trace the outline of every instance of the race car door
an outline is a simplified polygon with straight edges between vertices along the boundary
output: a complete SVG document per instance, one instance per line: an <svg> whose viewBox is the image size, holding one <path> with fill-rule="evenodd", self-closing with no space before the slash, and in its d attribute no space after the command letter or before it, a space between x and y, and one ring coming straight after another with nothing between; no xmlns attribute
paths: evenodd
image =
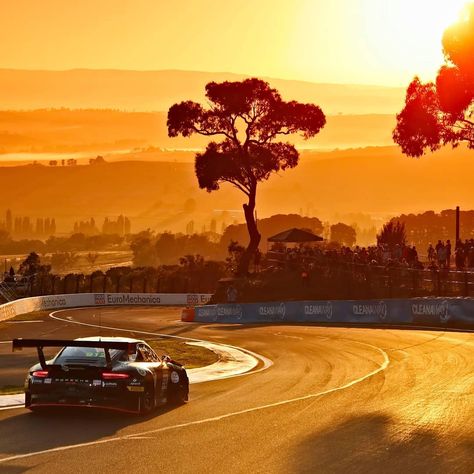
<svg viewBox="0 0 474 474"><path fill-rule="evenodd" d="M137 345L137 361L139 361L152 372L154 384L155 402L155 406L158 406L166 401L166 391L168 383L168 379L167 368L160 357L145 343L141 343Z"/></svg>

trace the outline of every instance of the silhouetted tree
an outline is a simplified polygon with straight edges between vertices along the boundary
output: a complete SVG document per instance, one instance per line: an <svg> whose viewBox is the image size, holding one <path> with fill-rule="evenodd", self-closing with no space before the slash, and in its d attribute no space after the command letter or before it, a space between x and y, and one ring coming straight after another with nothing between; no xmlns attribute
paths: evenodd
<svg viewBox="0 0 474 474"><path fill-rule="evenodd" d="M465 141L470 149L474 148L474 122L472 118L474 102L474 34L474 3L467 8L465 17L445 31L442 42L445 59L445 63L440 69L437 76L436 83L431 82L424 84L416 77L409 86L407 90L405 107L397 116L397 125L393 133L394 140L402 149L403 153L414 157L418 157L424 154L427 149L434 151L449 143L454 147Z"/></svg>
<svg viewBox="0 0 474 474"><path fill-rule="evenodd" d="M391 221L384 225L381 231L377 236L377 245L385 244L391 247L397 245L404 246L406 243L406 236L405 227L404 223Z"/></svg>
<svg viewBox="0 0 474 474"><path fill-rule="evenodd" d="M261 238L257 225L255 214L257 185L259 181L267 180L272 173L294 167L298 164L299 153L292 144L275 141L279 136L300 133L305 139L315 136L326 123L325 116L320 107L312 104L304 104L293 101L287 102L283 100L278 92L262 80L254 78L238 82L209 83L206 87L206 96L210 104L209 108L205 109L198 103L187 101L173 105L169 110L167 123L169 137L181 135L187 137L195 133L207 136L221 136L224 140L219 143L213 142L209 143L204 153L197 153L195 161L195 171L200 187L210 192L219 189L221 183L229 182L247 196L247 201L243 206L250 241L241 259L237 273L241 275L246 274L252 257L258 246Z"/></svg>
<svg viewBox="0 0 474 474"><path fill-rule="evenodd" d="M340 244L345 245L351 247L356 243L356 231L353 227L343 223L337 223L339 224L332 225L330 229L331 241L335 242L339 242Z"/></svg>
<svg viewBox="0 0 474 474"><path fill-rule="evenodd" d="M26 258L20 265L19 270L20 273L26 276L32 276L39 273L50 273L51 265L42 265L40 260L40 256L35 252L31 252Z"/></svg>

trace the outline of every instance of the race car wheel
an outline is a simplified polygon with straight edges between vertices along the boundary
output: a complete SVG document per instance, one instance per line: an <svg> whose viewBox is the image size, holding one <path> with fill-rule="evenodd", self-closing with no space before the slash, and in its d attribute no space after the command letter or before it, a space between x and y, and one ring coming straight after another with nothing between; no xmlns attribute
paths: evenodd
<svg viewBox="0 0 474 474"><path fill-rule="evenodd" d="M171 405L178 405L185 404L188 400L188 395L189 391L188 384L178 384L175 388L170 390L168 396L168 403Z"/></svg>
<svg viewBox="0 0 474 474"><path fill-rule="evenodd" d="M155 407L154 397L154 393L152 388L150 387L146 387L144 392L141 396L139 400L139 411L141 415L146 415L152 412Z"/></svg>

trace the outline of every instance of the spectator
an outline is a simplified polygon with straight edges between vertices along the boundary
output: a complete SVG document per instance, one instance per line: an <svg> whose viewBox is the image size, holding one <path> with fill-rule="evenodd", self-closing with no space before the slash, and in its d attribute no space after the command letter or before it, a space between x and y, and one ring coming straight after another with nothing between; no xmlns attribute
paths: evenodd
<svg viewBox="0 0 474 474"><path fill-rule="evenodd" d="M464 270L465 262L465 253L463 245L462 244L458 246L457 246L455 250L455 261L456 269L460 271Z"/></svg>
<svg viewBox="0 0 474 474"><path fill-rule="evenodd" d="M430 242L427 252L428 258L428 262L431 263L434 261L435 257L435 250L431 243Z"/></svg>
<svg viewBox="0 0 474 474"><path fill-rule="evenodd" d="M446 247L439 240L439 245L438 243L436 247L437 253L438 266L441 268L445 268L446 266L446 257L447 259Z"/></svg>
<svg viewBox="0 0 474 474"><path fill-rule="evenodd" d="M451 250L451 244L449 239L448 239L445 248L446 246L446 265L448 269L450 268Z"/></svg>

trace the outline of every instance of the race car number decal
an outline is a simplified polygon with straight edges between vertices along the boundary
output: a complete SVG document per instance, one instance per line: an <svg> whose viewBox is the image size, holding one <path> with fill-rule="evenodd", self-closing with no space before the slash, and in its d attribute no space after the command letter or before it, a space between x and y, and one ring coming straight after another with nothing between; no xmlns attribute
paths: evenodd
<svg viewBox="0 0 474 474"><path fill-rule="evenodd" d="M170 378L171 378L171 382L175 384L179 382L179 375L176 371L172 371Z"/></svg>

